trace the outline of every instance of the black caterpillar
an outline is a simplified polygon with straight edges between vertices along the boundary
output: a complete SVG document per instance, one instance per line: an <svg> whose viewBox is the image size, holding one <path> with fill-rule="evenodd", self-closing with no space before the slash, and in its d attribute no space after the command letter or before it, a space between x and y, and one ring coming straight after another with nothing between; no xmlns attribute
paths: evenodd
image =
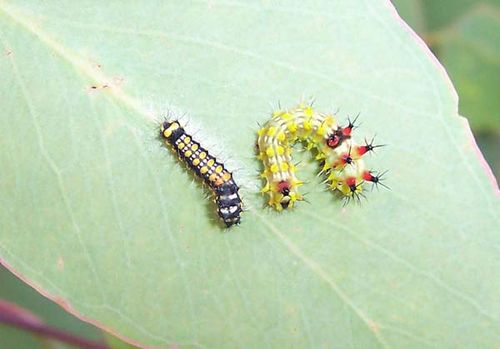
<svg viewBox="0 0 500 349"><path fill-rule="evenodd" d="M191 136L186 133L184 129L177 120L172 121L164 121L161 126L161 134L164 139L166 144L172 147L186 164L197 176L202 178L207 185L212 189L215 195L215 201L217 205L217 212L219 216L223 221L229 227L240 222L240 214L242 211L242 202L238 193L239 187L234 181L231 172L227 171L223 165L197 142L193 140Z"/></svg>

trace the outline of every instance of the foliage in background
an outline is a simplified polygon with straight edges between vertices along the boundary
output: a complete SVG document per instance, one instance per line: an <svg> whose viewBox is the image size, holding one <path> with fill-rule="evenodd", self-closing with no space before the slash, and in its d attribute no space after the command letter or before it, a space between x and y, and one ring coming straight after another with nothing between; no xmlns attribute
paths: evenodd
<svg viewBox="0 0 500 349"><path fill-rule="evenodd" d="M500 0L392 0L402 18L423 38L445 67L453 82L459 96L459 108L460 114L466 117L469 121L484 155L489 162L497 178L500 179L500 100L499 96L500 84Z"/></svg>

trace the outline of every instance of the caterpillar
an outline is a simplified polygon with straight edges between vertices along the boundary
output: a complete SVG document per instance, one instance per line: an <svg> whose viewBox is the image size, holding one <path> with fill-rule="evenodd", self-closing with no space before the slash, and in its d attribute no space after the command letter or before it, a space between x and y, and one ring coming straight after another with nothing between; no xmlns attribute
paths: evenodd
<svg viewBox="0 0 500 349"><path fill-rule="evenodd" d="M295 170L291 154L291 146L298 141L304 141L307 149L316 149L316 159L323 162L322 172L327 174L330 189L338 192L348 200L362 196L363 182L371 182L375 185L382 184L381 179L383 175L367 169L362 159L363 155L383 145L374 145L366 140L364 145L358 145L351 139L351 134L355 126L356 119L343 126L338 125L333 114L328 114L316 112L311 105L301 103L297 107L287 110L275 111L269 121L258 130L257 146L259 159L263 162L264 170L261 175L267 181L261 191L269 195L268 205L275 207L279 211L294 206L295 202L304 199L297 189L305 182L296 177Z"/></svg>
<svg viewBox="0 0 500 349"><path fill-rule="evenodd" d="M242 211L242 202L238 193L239 189L233 178L232 173L227 170L224 165L213 156L189 135L180 124L178 120L164 121L161 125L161 134L166 144L176 151L179 157L197 176L201 178L204 182L214 193L218 216L222 219L226 226L229 227L240 222L240 214Z"/></svg>

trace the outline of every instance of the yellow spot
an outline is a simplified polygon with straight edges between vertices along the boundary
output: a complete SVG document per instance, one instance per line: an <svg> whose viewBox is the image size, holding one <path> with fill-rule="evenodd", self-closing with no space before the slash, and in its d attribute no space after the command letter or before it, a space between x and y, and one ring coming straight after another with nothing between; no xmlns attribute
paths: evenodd
<svg viewBox="0 0 500 349"><path fill-rule="evenodd" d="M170 129L169 127L169 129L165 129L163 132L164 137L167 138L171 136L172 132Z"/></svg>
<svg viewBox="0 0 500 349"><path fill-rule="evenodd" d="M185 144L189 144L191 142L191 138L188 136L186 137L185 137L183 141Z"/></svg>
<svg viewBox="0 0 500 349"><path fill-rule="evenodd" d="M274 165L271 165L270 169L272 173L275 173L279 171L279 168L277 164L272 164Z"/></svg>
<svg viewBox="0 0 500 349"><path fill-rule="evenodd" d="M267 131L267 136L273 136L275 135L277 130L276 127L272 126L268 128Z"/></svg>
<svg viewBox="0 0 500 349"><path fill-rule="evenodd" d="M193 159L192 163L194 166L198 166L200 163L200 159L196 158L194 159Z"/></svg>
<svg viewBox="0 0 500 349"><path fill-rule="evenodd" d="M266 151L267 156L272 157L275 155L274 149L271 146L267 148Z"/></svg>
<svg viewBox="0 0 500 349"><path fill-rule="evenodd" d="M290 113L286 112L282 114L281 117L284 120L288 120L293 116Z"/></svg>
<svg viewBox="0 0 500 349"><path fill-rule="evenodd" d="M323 125L319 126L316 133L321 136L324 136L326 134L327 130L327 128Z"/></svg>
<svg viewBox="0 0 500 349"><path fill-rule="evenodd" d="M199 145L195 143L191 146L191 150L194 151L198 150L199 146Z"/></svg>
<svg viewBox="0 0 500 349"><path fill-rule="evenodd" d="M297 131L297 124L295 122L291 122L287 124L287 128L291 133L292 131L292 133Z"/></svg>
<svg viewBox="0 0 500 349"><path fill-rule="evenodd" d="M277 136L277 139L282 142L283 141L284 141L286 137L284 133L283 132L279 132Z"/></svg>
<svg viewBox="0 0 500 349"><path fill-rule="evenodd" d="M289 166L286 162L282 162L284 163L281 163L281 170L284 171L288 171L289 167Z"/></svg>
<svg viewBox="0 0 500 349"><path fill-rule="evenodd" d="M310 106L309 106L305 108L304 111L305 115L309 117L311 117L312 116L314 112L312 107Z"/></svg>
<svg viewBox="0 0 500 349"><path fill-rule="evenodd" d="M216 173L221 173L223 169L223 168L220 164L215 170Z"/></svg>
<svg viewBox="0 0 500 349"><path fill-rule="evenodd" d="M335 118L334 120L333 116L329 115L325 118L324 123L328 126L332 126L335 122Z"/></svg>
<svg viewBox="0 0 500 349"><path fill-rule="evenodd" d="M186 146L185 145L184 143L180 143L176 146L180 149L182 149Z"/></svg>
<svg viewBox="0 0 500 349"><path fill-rule="evenodd" d="M229 172L225 172L222 176L223 180L225 181L229 181L231 178L231 174Z"/></svg>
<svg viewBox="0 0 500 349"><path fill-rule="evenodd" d="M277 146L277 151L278 155L283 155L285 151L284 147L280 146Z"/></svg>
<svg viewBox="0 0 500 349"><path fill-rule="evenodd" d="M304 130L307 130L308 131L312 129L312 124L310 119L304 121L304 127L303 125Z"/></svg>
<svg viewBox="0 0 500 349"><path fill-rule="evenodd" d="M206 152L202 152L199 154L199 158L201 159L205 159L207 155L207 153Z"/></svg>
<svg viewBox="0 0 500 349"><path fill-rule="evenodd" d="M192 151L191 150L187 150L186 152L185 150L184 156L186 157L190 157L192 155Z"/></svg>
<svg viewBox="0 0 500 349"><path fill-rule="evenodd" d="M208 172L208 168L207 166L203 166L200 170L200 173L203 174L207 173Z"/></svg>
<svg viewBox="0 0 500 349"><path fill-rule="evenodd" d="M209 166L213 166L215 162L216 161L212 158L213 159L208 160L207 165Z"/></svg>
<svg viewBox="0 0 500 349"><path fill-rule="evenodd" d="M296 169L294 164L290 163L289 166L289 171L293 173L294 173Z"/></svg>
<svg viewBox="0 0 500 349"><path fill-rule="evenodd" d="M212 173L209 177L209 179L212 183L213 182L216 180L217 176L217 175L216 173Z"/></svg>
<svg viewBox="0 0 500 349"><path fill-rule="evenodd" d="M264 134L265 130L265 128L260 128L257 132L258 136L262 136Z"/></svg>

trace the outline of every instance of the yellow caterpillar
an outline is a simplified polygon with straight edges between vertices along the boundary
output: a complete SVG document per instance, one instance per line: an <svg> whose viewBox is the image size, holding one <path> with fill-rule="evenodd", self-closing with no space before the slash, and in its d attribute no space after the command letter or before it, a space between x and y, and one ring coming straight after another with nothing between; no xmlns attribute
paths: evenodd
<svg viewBox="0 0 500 349"><path fill-rule="evenodd" d="M259 159L263 162L264 168L262 175L266 183L261 191L269 195L268 205L275 207L279 211L293 206L295 202L303 199L297 188L304 183L296 177L291 154L291 146L298 141L305 141L307 149L315 149L317 153L316 158L324 163L322 171L326 173L330 188L338 192L349 200L354 197L358 198L362 191L362 183L366 181L378 184L381 177L366 169L361 156L377 147L367 141L365 145L358 145L350 138L355 123L350 121L345 127L339 126L333 115L316 112L311 105L301 104L292 109L288 110L280 110L273 113L272 117L258 132L257 146Z"/></svg>

